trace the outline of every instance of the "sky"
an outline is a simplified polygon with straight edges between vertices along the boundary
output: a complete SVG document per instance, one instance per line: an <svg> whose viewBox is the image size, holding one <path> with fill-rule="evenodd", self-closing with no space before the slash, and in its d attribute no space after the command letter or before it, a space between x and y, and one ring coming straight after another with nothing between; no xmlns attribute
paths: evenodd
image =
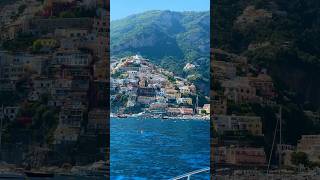
<svg viewBox="0 0 320 180"><path fill-rule="evenodd" d="M110 0L111 6L110 5L111 20L115 20L123 18L129 15L135 14L151 10L161 10L182 11L209 11L210 7L210 0Z"/></svg>

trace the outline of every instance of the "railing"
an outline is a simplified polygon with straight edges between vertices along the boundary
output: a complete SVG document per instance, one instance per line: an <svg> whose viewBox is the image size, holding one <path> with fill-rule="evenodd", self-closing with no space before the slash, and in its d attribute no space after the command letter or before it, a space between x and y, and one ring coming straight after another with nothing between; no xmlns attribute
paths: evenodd
<svg viewBox="0 0 320 180"><path fill-rule="evenodd" d="M178 176L171 179L169 180L179 180L185 178L187 178L187 180L190 180L191 176L197 174L210 171L210 170L209 166L208 168L204 168L199 170L194 171Z"/></svg>

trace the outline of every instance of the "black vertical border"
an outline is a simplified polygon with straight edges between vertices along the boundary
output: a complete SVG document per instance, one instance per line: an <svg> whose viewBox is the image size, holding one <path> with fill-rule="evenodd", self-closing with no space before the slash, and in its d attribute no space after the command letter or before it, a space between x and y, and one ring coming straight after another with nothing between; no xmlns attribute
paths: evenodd
<svg viewBox="0 0 320 180"><path fill-rule="evenodd" d="M213 67L214 55L213 53L214 41L213 35L214 37L214 13L213 8L214 4L214 0L210 0L210 179L213 180L214 180L216 166L215 163L215 149L213 129L213 105L212 101L213 95Z"/></svg>
<svg viewBox="0 0 320 180"><path fill-rule="evenodd" d="M110 178L110 111L111 113L110 108L110 0L104 0L106 4L107 18L106 17L107 30L106 34L107 48L106 66L107 73L106 71L107 87L107 98L106 96L107 104L107 109L109 113L108 112L107 121L107 130L106 135L107 133L107 140L106 138L107 144L107 151L106 156L108 169L107 172L107 180L111 179Z"/></svg>

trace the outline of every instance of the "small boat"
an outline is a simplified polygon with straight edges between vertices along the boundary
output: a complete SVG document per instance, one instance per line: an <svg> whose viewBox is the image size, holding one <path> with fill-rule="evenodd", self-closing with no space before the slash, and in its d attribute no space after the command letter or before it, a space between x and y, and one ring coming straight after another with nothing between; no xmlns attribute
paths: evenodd
<svg viewBox="0 0 320 180"><path fill-rule="evenodd" d="M26 171L28 172L23 172L25 173L27 177L54 177L54 173L39 172L38 172Z"/></svg>
<svg viewBox="0 0 320 180"><path fill-rule="evenodd" d="M169 117L167 116L162 116L162 119L169 119Z"/></svg>
<svg viewBox="0 0 320 180"><path fill-rule="evenodd" d="M71 173L73 176L86 177L95 177L99 178L105 177L103 178L107 177L106 173L107 173L109 169L108 168L108 164L104 161L99 161L92 164L93 165L85 166L75 166L71 169Z"/></svg>
<svg viewBox="0 0 320 180"><path fill-rule="evenodd" d="M127 116L123 114L118 114L118 118L127 118Z"/></svg>

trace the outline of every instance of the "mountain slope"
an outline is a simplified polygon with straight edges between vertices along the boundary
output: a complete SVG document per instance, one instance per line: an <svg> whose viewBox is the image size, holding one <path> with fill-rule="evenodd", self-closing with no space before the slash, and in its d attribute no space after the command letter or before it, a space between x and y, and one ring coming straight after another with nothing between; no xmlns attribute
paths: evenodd
<svg viewBox="0 0 320 180"><path fill-rule="evenodd" d="M121 56L130 55L138 53L145 57L150 59L155 64L160 65L180 75L187 76L191 74L197 76L200 81L205 81L209 82L209 55L210 49L209 45L210 29L210 16L209 12L183 12L161 11L149 11L144 13L133 15L120 20L112 21L110 30L111 36L111 52L112 56ZM183 71L183 67L188 63L192 63L198 68L190 74Z"/></svg>
<svg viewBox="0 0 320 180"><path fill-rule="evenodd" d="M316 0L305 1L301 0L225 0L216 2L213 7L212 35L211 37L214 50L215 59L222 60L217 54L222 50L225 52L232 53L247 59L249 63L257 67L266 68L274 81L278 95L277 102L283 106L283 138L284 142L295 145L302 134L319 134L320 130L320 123L314 123L304 112L305 110L316 111L320 112L320 81L319 77L320 73L320 35L319 31L320 23L320 1ZM267 142L272 142L273 133L275 121L271 118L270 114L276 115L277 110L272 113L265 113L269 111L266 107L254 108L256 115L260 116L265 119L264 132Z"/></svg>
<svg viewBox="0 0 320 180"><path fill-rule="evenodd" d="M290 98L297 103L303 105L305 109L320 110L320 82L319 78L314 78L320 75L320 35L319 31L320 23L320 1L314 0L307 1L297 0L290 1L282 0L226 0L216 2L213 8L213 29L212 44L215 49L219 49L247 57L250 63L262 66L268 69L279 88L285 96L291 96L288 94L296 94Z"/></svg>

